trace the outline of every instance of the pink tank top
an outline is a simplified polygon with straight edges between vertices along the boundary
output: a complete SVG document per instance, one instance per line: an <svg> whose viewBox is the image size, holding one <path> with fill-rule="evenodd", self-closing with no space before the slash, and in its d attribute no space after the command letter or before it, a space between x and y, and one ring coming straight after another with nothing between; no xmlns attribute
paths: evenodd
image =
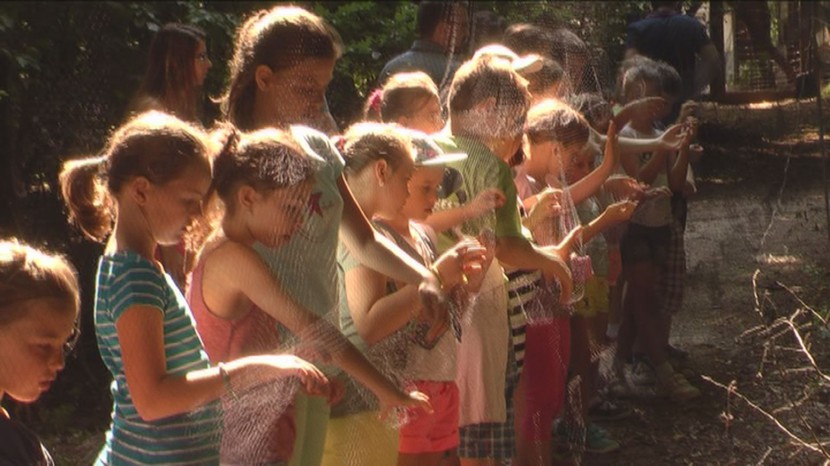
<svg viewBox="0 0 830 466"><path fill-rule="evenodd" d="M212 363L225 362L244 356L265 353L272 353L279 347L280 341L276 325L276 320L252 304L251 309L241 317L234 320L225 319L217 316L210 311L204 301L202 283L204 261L200 261L193 270L187 298L194 318L196 322L197 329L209 358Z"/></svg>
<svg viewBox="0 0 830 466"><path fill-rule="evenodd" d="M222 463L241 464L253 464L286 461L291 458L296 433L293 402L271 383L271 389L253 390L239 394L239 400L224 400L224 433L221 445ZM222 319L210 311L204 301L202 284L204 261L200 261L193 270L187 295L196 326L210 361L214 364L249 355L275 353L279 346L280 340L276 325L276 320L254 305L240 318L233 320Z"/></svg>

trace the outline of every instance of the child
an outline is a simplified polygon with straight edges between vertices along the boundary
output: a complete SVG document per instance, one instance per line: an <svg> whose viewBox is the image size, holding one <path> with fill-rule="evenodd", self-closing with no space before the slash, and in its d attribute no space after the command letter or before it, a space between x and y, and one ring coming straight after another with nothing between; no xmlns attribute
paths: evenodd
<svg viewBox="0 0 830 466"><path fill-rule="evenodd" d="M425 132L429 134L436 133L442 129L443 125L437 87L427 75L421 72L399 73L392 76L379 92L374 92L370 100L370 109L376 107L378 121L398 124L403 127ZM496 187L484 190L470 202L455 208L445 209L431 216L423 222L431 227L435 232L440 233L458 226L468 219L475 219L500 207L504 202L504 196ZM448 172L447 182L461 183L461 174L454 170Z"/></svg>
<svg viewBox="0 0 830 466"><path fill-rule="evenodd" d="M588 197L602 185L616 163L616 139L613 126L609 131L606 157L601 166L563 193L565 174L575 156L589 144L590 130L587 122L575 111L560 101L548 100L536 105L529 111L524 141L528 159L517 170L516 182L525 208L529 211L525 223L539 244L563 243L559 247L567 247L568 241L556 227L560 216L573 214L568 207L580 202ZM572 352L570 320L567 313L560 314L528 325L526 371L522 381L525 385L525 405L519 431L519 464L551 464L550 431L553 421L563 406L570 354L587 352L587 348L574 347ZM633 204L623 203L609 207L609 211L583 229L574 229L570 235L579 235L579 241L587 242L605 227L625 219L633 210ZM578 225L578 219L569 218L572 223ZM582 341L579 334L575 341ZM578 331L585 333L581 326Z"/></svg>
<svg viewBox="0 0 830 466"><path fill-rule="evenodd" d="M382 370L399 378L409 379L406 360L409 353L410 321L421 319L422 310L416 287L397 282L358 262L342 244L337 256L342 276L340 323L343 333ZM414 168L410 137L396 126L374 123L362 123L350 127L342 141L342 149L347 161L345 172L351 189L362 210L372 217L379 215L389 218L401 210L408 196L407 184ZM326 443L323 465L393 464L397 457L397 432L379 422L376 415L377 405L365 396L351 379L347 383L347 394L342 402L333 407ZM482 250L471 244L447 252L431 266L440 278L444 288L448 290L461 280L463 274L473 272L481 258ZM437 343L446 325L441 321L438 325L424 325L425 336L420 340L426 347Z"/></svg>
<svg viewBox="0 0 830 466"><path fill-rule="evenodd" d="M382 376L332 325L299 306L287 296L266 265L253 249L255 241L276 249L300 229L313 183L314 165L323 162L304 153L288 133L273 128L240 135L232 128L225 130L227 142L215 160L213 189L225 206L221 227L202 248L191 282L188 296L202 341L212 362L224 362L242 356L275 350L280 345L275 319L300 338L303 344L314 346L312 353L330 359L348 371L377 394L383 409L416 403L425 408L429 407L418 393L408 397ZM293 441L293 416L282 416L280 407L288 404L286 393L258 390L225 405L225 430L222 447L222 462L239 463L289 461ZM262 434L262 424L274 426Z"/></svg>
<svg viewBox="0 0 830 466"><path fill-rule="evenodd" d="M458 388L455 382L457 341L461 338L458 321L451 323L454 331L445 331L432 348L415 345L409 350L409 359L405 372L415 386L429 395L434 408L432 413L417 411L411 412L409 421L400 428L398 465L439 465L445 456L455 459L459 438L458 430L459 410ZM412 139L416 152L415 169L409 184L409 196L402 210L392 215L380 212L374 223L397 244L411 255L424 261L425 266L435 264L437 257L436 239L434 231L422 222L431 214L439 197L445 197L453 192L460 184L460 174L445 164L466 158L465 154L445 154L427 135L412 133ZM483 278L483 274L477 273L478 278L469 276L467 288L474 287L469 291L475 291ZM487 270L492 257L489 253L482 269ZM454 185L447 186L445 178L459 181ZM456 176L445 176L445 172L452 173Z"/></svg>
<svg viewBox="0 0 830 466"><path fill-rule="evenodd" d="M656 321L659 310L656 289L665 260L670 238L670 225L672 220L671 205L668 197L660 196L645 201L635 213L621 241L623 272L628 287L625 299L623 321L620 331L617 361L618 370L622 368L621 363L630 358L635 333L655 370L659 391L676 401L685 401L700 396L700 391L689 383L683 375L675 372L668 360L660 336L660 324ZM656 188L678 192L682 190L685 182L688 162L686 149L677 154L660 151L622 158L622 166L629 175ZM653 62L644 62L631 68L624 74L623 89L626 102L645 97L672 97L663 93L660 72ZM631 121L620 133L635 138L653 137L660 133L654 127L666 114L639 112L632 116ZM688 146L690 133L686 132L683 145Z"/></svg>
<svg viewBox="0 0 830 466"><path fill-rule="evenodd" d="M541 271L547 282L560 281L563 291L561 300L566 303L570 294L570 273L555 250L538 251L523 237L516 200L516 188L507 163L521 148L522 132L530 99L523 80L512 67L516 61L491 54L481 54L463 65L456 74L449 92L450 123L453 136L438 141L446 151L468 153L468 159L456 166L464 176L463 187L451 198L457 205L465 203L487 188L497 187L504 193L505 202L495 213L465 222L461 229L466 235L477 235L489 229L496 234L496 258L515 267ZM513 438L513 397L520 373L515 354L523 352L523 322L520 309L511 323L508 318L504 280L498 283L485 279L484 292L492 293L488 286L502 290L502 302L487 301L489 308L477 303L473 310L475 317L461 332L475 336L462 339L458 358L459 372L457 381L461 392L461 442L459 453L463 464L490 464L511 458L515 450Z"/></svg>
<svg viewBox="0 0 830 466"><path fill-rule="evenodd" d="M113 420L97 464L190 462L217 465L220 433L219 412L215 399L276 378L297 375L311 392L325 393L326 377L310 364L291 355L251 356L211 367L198 337L188 305L170 277L153 258L158 244L176 244L199 213L210 184L209 142L203 132L171 116L157 112L149 112L135 117L115 132L102 156L67 162L60 176L62 193L71 215L87 236L98 241L108 240L100 261L96 283L95 325L99 351L113 378Z"/></svg>
<svg viewBox="0 0 830 466"><path fill-rule="evenodd" d="M421 131L428 134L440 132L444 125L437 86L427 74L422 71L393 74L385 83L379 92L373 92L368 101L366 119L370 120L397 123L401 126Z"/></svg>
<svg viewBox="0 0 830 466"><path fill-rule="evenodd" d="M201 124L203 115L200 103L204 81L212 64L207 54L206 35L201 29L190 25L171 23L165 25L155 34L149 50L146 70L138 91L130 106L131 115L151 110L156 110L168 113L195 124ZM186 277L192 267L193 251L188 251L183 243L173 246L160 246L158 253L158 258L173 277L180 290L185 291Z"/></svg>
<svg viewBox="0 0 830 466"><path fill-rule="evenodd" d="M44 252L14 241L2 240L0 244L0 350L3 360L0 364L0 402L5 394L22 403L33 403L48 389L64 366L65 352L77 335L77 320L80 304L78 282L74 268L61 257ZM54 465L52 458L34 434L20 423L10 418L8 412L0 406L0 464Z"/></svg>
<svg viewBox="0 0 830 466"><path fill-rule="evenodd" d="M146 70L139 89L130 109L137 113L152 110L164 111L192 123L197 123L200 119L199 99L207 73L212 66L211 61L207 54L206 37L205 32L195 26L173 23L168 23L158 30L151 43Z"/></svg>
<svg viewBox="0 0 830 466"><path fill-rule="evenodd" d="M339 285L336 262L336 253L340 237L357 258L387 275L409 283L423 283L425 291L436 293L439 287L434 274L409 257L375 231L355 201L342 175L344 161L325 135L299 125L313 125L322 112L325 92L342 49L342 42L336 31L323 19L301 8L290 6L278 6L255 14L240 27L236 37L224 110L227 119L241 130L249 131L266 127L289 128L305 152L317 155L326 162L319 166L302 229L280 248L271 248L257 243L254 247L283 285L286 292L300 304L320 316L327 316L337 311ZM291 465L296 466L317 465L321 460L330 408L324 399L300 395L296 405L297 438Z"/></svg>

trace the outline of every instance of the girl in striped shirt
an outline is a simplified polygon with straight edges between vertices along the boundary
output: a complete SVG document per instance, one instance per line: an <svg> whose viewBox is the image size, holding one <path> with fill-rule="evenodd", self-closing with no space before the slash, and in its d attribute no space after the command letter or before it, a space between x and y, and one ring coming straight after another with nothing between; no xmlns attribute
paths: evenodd
<svg viewBox="0 0 830 466"><path fill-rule="evenodd" d="M211 182L210 143L203 131L161 112L148 112L134 118L115 132L102 156L67 162L60 177L62 193L71 215L89 238L107 243L99 264L96 282L95 325L99 351L114 379L111 390L114 402L112 422L96 464L218 464L221 429L219 405L214 401L221 396L281 377L297 376L310 392L326 393L327 378L308 362L291 355L250 356L211 367L195 328L190 309L168 273L153 257L157 246L176 244L198 214Z"/></svg>

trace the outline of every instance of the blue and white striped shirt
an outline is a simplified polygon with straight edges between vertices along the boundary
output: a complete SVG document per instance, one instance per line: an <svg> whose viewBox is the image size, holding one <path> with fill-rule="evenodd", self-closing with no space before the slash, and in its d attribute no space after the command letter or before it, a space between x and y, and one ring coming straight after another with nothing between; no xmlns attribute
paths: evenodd
<svg viewBox="0 0 830 466"><path fill-rule="evenodd" d="M153 307L163 314L164 348L168 374L183 375L190 371L209 367L209 361L195 328L195 323L186 301L170 277L151 261L133 252L121 251L100 257L96 282L95 325L99 351L106 366L114 377L111 388L114 403L111 426L96 464L218 464L221 433L221 411L218 403L214 402L188 413L153 421L144 421L138 414L130 394L124 370L116 323L123 312L133 306L140 305Z"/></svg>

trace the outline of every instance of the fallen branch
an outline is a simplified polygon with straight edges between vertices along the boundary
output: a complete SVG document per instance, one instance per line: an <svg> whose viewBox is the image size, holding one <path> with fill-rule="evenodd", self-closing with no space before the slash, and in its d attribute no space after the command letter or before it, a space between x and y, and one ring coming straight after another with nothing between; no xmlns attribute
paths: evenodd
<svg viewBox="0 0 830 466"><path fill-rule="evenodd" d="M792 432L780 421L774 416L759 406L737 391L737 389L731 384L728 386L724 385L705 375L701 375L702 379L722 389L726 390L728 394L733 394L742 400L755 410L763 415L773 422L778 428L794 441L806 448L824 455L825 459L830 460L830 457L821 445L817 446L810 443L802 439Z"/></svg>

